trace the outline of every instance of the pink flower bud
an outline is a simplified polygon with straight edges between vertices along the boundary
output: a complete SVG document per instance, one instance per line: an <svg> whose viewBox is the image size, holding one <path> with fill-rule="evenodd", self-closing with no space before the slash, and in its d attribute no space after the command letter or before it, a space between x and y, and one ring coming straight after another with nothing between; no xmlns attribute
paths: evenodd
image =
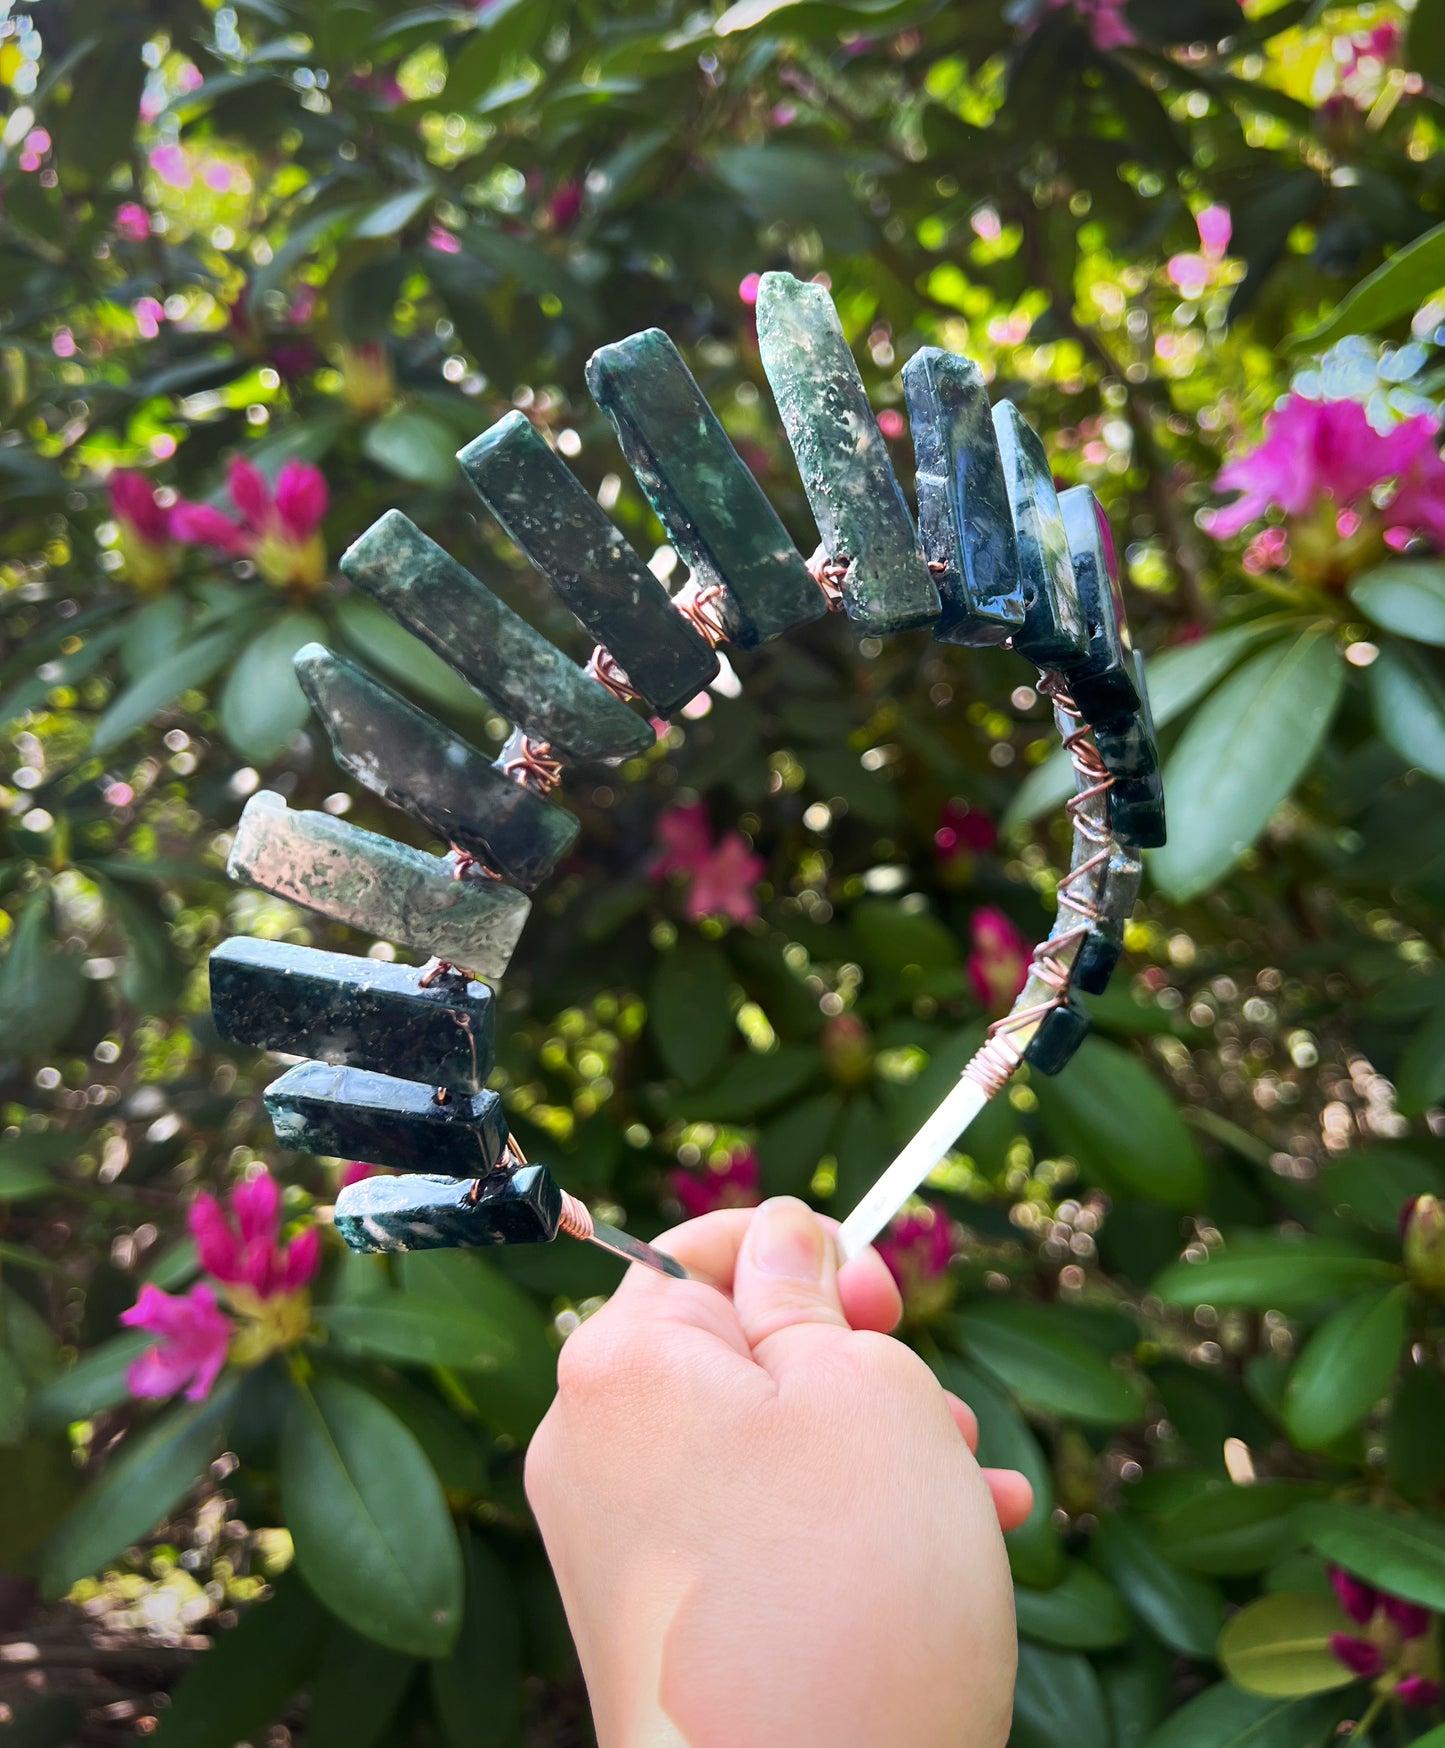
<svg viewBox="0 0 1445 1748"><path fill-rule="evenodd" d="M224 554L235 556L249 553L252 543L247 531L217 508L206 504L182 502L176 505L172 515L172 529L176 538L183 543L209 547Z"/></svg>
<svg viewBox="0 0 1445 1748"><path fill-rule="evenodd" d="M1342 1608L1350 1619L1360 1625L1366 1625L1372 1620L1379 1602L1379 1594L1375 1589L1337 1566L1330 1566L1329 1579Z"/></svg>
<svg viewBox="0 0 1445 1748"><path fill-rule="evenodd" d="M671 1188L689 1218L697 1218L720 1209L755 1206L760 1198L760 1169L756 1153L750 1148L737 1149L718 1167L711 1166L700 1172L679 1169L671 1174Z"/></svg>
<svg viewBox="0 0 1445 1748"><path fill-rule="evenodd" d="M109 486L112 508L118 520L129 525L138 537L153 545L162 545L171 538L171 512L157 502L153 485L145 475L133 470L121 470L111 475Z"/></svg>
<svg viewBox="0 0 1445 1748"><path fill-rule="evenodd" d="M1387 1594L1382 1598L1384 1612L1404 1640L1410 1641L1423 1637L1429 1630L1431 1622L1431 1613L1427 1608L1399 1597Z"/></svg>
<svg viewBox="0 0 1445 1748"><path fill-rule="evenodd" d="M275 512L287 537L298 543L308 540L317 530L329 508L329 494L326 481L320 469L298 460L291 460L283 466L277 478L275 494Z"/></svg>
<svg viewBox="0 0 1445 1748"><path fill-rule="evenodd" d="M1416 1285L1433 1294L1445 1294L1445 1202L1432 1195L1422 1195L1413 1199L1404 1222L1403 1258L1407 1274Z"/></svg>
<svg viewBox="0 0 1445 1748"><path fill-rule="evenodd" d="M120 1316L121 1324L157 1335L161 1339L132 1362L126 1373L127 1389L136 1398L163 1398L184 1387L187 1400L199 1401L208 1394L226 1361L234 1326L218 1307L212 1289L199 1283L183 1295L171 1295L149 1283L142 1287L136 1304Z"/></svg>
<svg viewBox="0 0 1445 1748"><path fill-rule="evenodd" d="M1337 1631L1329 1636L1329 1649L1336 1660L1358 1677L1365 1679L1375 1679L1384 1669L1384 1654L1378 1647L1366 1640Z"/></svg>
<svg viewBox="0 0 1445 1748"><path fill-rule="evenodd" d="M1414 1708L1427 1708L1436 1705L1440 1701L1441 1687L1437 1681L1423 1676L1415 1675L1404 1678L1397 1683L1394 1690L1395 1697L1404 1706Z"/></svg>
<svg viewBox="0 0 1445 1748"><path fill-rule="evenodd" d="M257 467L245 458L239 456L232 460L228 474L228 487L232 500L244 523L254 530L259 532L269 520L272 508L272 494L266 478Z"/></svg>

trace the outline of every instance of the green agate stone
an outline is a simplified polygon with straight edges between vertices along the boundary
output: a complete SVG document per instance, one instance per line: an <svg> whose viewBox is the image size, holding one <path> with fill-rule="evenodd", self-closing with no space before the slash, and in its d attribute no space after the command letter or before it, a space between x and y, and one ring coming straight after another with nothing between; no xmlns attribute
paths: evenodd
<svg viewBox="0 0 1445 1748"><path fill-rule="evenodd" d="M1109 794L1110 822L1117 836L1131 845L1152 848L1161 847L1167 838L1163 781L1142 656L1135 651L1132 666L1140 707L1132 714L1091 725L1100 758L1115 780Z"/></svg>
<svg viewBox="0 0 1445 1748"><path fill-rule="evenodd" d="M718 671L717 655L673 606L668 593L541 434L522 413L514 410L459 452L458 460L476 492L520 551L547 580L585 628L619 662L632 688L655 713L667 715L704 689Z"/></svg>
<svg viewBox="0 0 1445 1748"><path fill-rule="evenodd" d="M1024 1052L1024 1059L1035 1071L1052 1076L1060 1072L1072 1058L1088 1034L1091 1023L1089 1015L1070 1003L1052 1009L1044 1018Z"/></svg>
<svg viewBox="0 0 1445 1748"><path fill-rule="evenodd" d="M305 645L293 659L298 679L327 731L338 764L371 791L453 845L480 858L508 880L527 891L534 890L575 843L579 828L576 817L550 804L508 776L474 748L360 668L316 643Z"/></svg>
<svg viewBox="0 0 1445 1748"><path fill-rule="evenodd" d="M1156 770L1148 775L1116 780L1110 795L1110 817L1114 830L1120 839L1141 848L1159 848L1166 842L1167 832L1162 774Z"/></svg>
<svg viewBox="0 0 1445 1748"><path fill-rule="evenodd" d="M1071 972L1071 988L1087 994L1102 994L1109 984L1123 951L1123 932L1117 923L1101 920L1093 925L1078 950Z"/></svg>
<svg viewBox="0 0 1445 1748"><path fill-rule="evenodd" d="M1042 669L1072 665L1089 650L1088 629L1081 606L1058 498L1044 446L1012 401L1002 400L994 406L992 414L1015 524L1023 586L1024 623L1014 636L1013 647Z"/></svg>
<svg viewBox="0 0 1445 1748"><path fill-rule="evenodd" d="M1015 530L996 436L981 372L970 359L927 346L911 357L902 372L916 459L920 539L942 600L942 612L933 634L938 641L969 646L993 646L1008 640L1024 622L1024 602Z"/></svg>
<svg viewBox="0 0 1445 1748"><path fill-rule="evenodd" d="M400 943L492 979L503 975L531 907L525 896L498 880L483 877L453 878L453 864L348 824L327 813L290 810L281 795L261 790L249 800L239 822L227 867L230 877L384 940Z"/></svg>
<svg viewBox="0 0 1445 1748"><path fill-rule="evenodd" d="M482 1177L498 1165L509 1136L499 1097L490 1091L438 1100L433 1086L350 1068L304 1061L290 1069L266 1089L264 1098L280 1147L297 1152L360 1160L403 1171L444 1170L458 1177Z"/></svg>
<svg viewBox="0 0 1445 1748"><path fill-rule="evenodd" d="M343 555L340 569L532 736L575 759L630 756L649 750L656 738L649 724L591 678L397 510L380 517Z"/></svg>
<svg viewBox="0 0 1445 1748"><path fill-rule="evenodd" d="M884 634L931 624L941 610L938 591L920 553L909 513L831 298L823 287L772 271L761 277L756 308L761 356L829 558L848 565L842 588L845 608L860 632Z"/></svg>
<svg viewBox="0 0 1445 1748"><path fill-rule="evenodd" d="M493 1063L493 997L487 986L449 975L423 987L419 968L256 938L235 936L213 951L209 959L211 1006L216 1028L225 1042L313 1058L323 1063L389 1073L469 1095L481 1089Z"/></svg>
<svg viewBox="0 0 1445 1748"><path fill-rule="evenodd" d="M1132 847L1115 841L1095 899L1099 917L1080 947L1073 966L1072 986L1085 993L1100 994L1107 987L1123 950L1124 929L1135 908L1142 879L1142 860Z"/></svg>
<svg viewBox="0 0 1445 1748"><path fill-rule="evenodd" d="M730 641L748 649L826 613L826 602L765 494L737 453L672 341L659 329L650 329L598 350L589 361L585 375L593 397L614 426L624 454L676 550L700 585L721 587L720 615Z"/></svg>
<svg viewBox="0 0 1445 1748"><path fill-rule="evenodd" d="M526 1166L473 1183L442 1176L372 1177L347 1186L339 1193L333 1220L342 1240L354 1251L372 1253L549 1242L556 1237L561 1215L561 1192L548 1170L540 1166Z"/></svg>
<svg viewBox="0 0 1445 1748"><path fill-rule="evenodd" d="M1068 667L1068 688L1084 719L1092 723L1138 710L1140 702L1133 671L1133 655L1111 532L1102 506L1089 486L1075 486L1060 494L1059 501L1081 606L1089 630L1088 656Z"/></svg>

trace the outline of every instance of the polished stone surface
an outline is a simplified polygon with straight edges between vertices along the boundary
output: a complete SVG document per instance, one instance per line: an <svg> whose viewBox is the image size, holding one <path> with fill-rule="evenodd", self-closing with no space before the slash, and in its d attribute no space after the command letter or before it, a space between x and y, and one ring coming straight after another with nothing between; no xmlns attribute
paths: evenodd
<svg viewBox="0 0 1445 1748"><path fill-rule="evenodd" d="M652 328L596 351L586 367L589 390L616 430L622 451L679 555L702 587L721 586L721 619L730 641L748 649L826 613L826 602L772 506L732 444L670 337Z"/></svg>
<svg viewBox="0 0 1445 1748"><path fill-rule="evenodd" d="M1056 1075L1065 1067L1079 1048L1090 1030L1090 1017L1080 1009L1066 1003L1053 1009L1046 1015L1024 1053L1024 1059L1035 1071L1048 1075Z"/></svg>
<svg viewBox="0 0 1445 1748"><path fill-rule="evenodd" d="M334 1218L337 1231L352 1250L368 1253L549 1242L556 1236L561 1212L561 1192L546 1167L525 1165L510 1173L498 1172L476 1186L464 1180L438 1176L372 1177L345 1187L337 1199Z"/></svg>
<svg viewBox="0 0 1445 1748"><path fill-rule="evenodd" d="M1068 688L1085 719L1092 723L1138 710L1139 698L1135 683L1133 656L1111 528L1095 493L1087 486L1072 486L1058 497L1079 597L1089 631L1088 656L1068 668Z"/></svg>
<svg viewBox="0 0 1445 1748"><path fill-rule="evenodd" d="M756 308L760 353L828 556L849 566L842 585L845 608L859 632L880 634L932 624L941 608L938 590L920 552L912 520L831 298L822 286L770 271L760 279Z"/></svg>
<svg viewBox="0 0 1445 1748"><path fill-rule="evenodd" d="M1129 845L1116 842L1106 865L1098 901L1101 915L1122 927L1132 917L1142 882L1143 862L1136 850Z"/></svg>
<svg viewBox="0 0 1445 1748"><path fill-rule="evenodd" d="M248 801L237 827L227 866L229 876L376 937L459 965L482 977L497 978L505 971L529 911L530 901L504 882L481 877L453 878L453 863L348 824L328 813L290 810L281 795L261 790Z"/></svg>
<svg viewBox="0 0 1445 1748"><path fill-rule="evenodd" d="M1131 845L1147 848L1162 847L1167 835L1163 778L1142 655L1135 650L1132 662L1135 688L1141 703L1133 715L1094 725L1093 734L1102 761L1116 779L1109 796L1111 824L1117 836Z"/></svg>
<svg viewBox="0 0 1445 1748"><path fill-rule="evenodd" d="M1041 668L1070 667L1088 652L1088 631L1079 598L1057 493L1044 446L1012 401L1003 400L994 405L992 414L1015 524L1025 603L1024 624L1014 636L1013 647Z"/></svg>
<svg viewBox="0 0 1445 1748"><path fill-rule="evenodd" d="M1123 931L1116 923L1101 920L1091 925L1089 932L1080 945L1072 968L1071 987L1084 993L1101 994L1109 984L1123 951Z"/></svg>
<svg viewBox="0 0 1445 1748"><path fill-rule="evenodd" d="M655 713L667 715L694 697L719 671L716 654L672 604L669 595L585 488L524 414L513 410L461 451L458 460L475 490L516 546L551 585L592 637L605 646L628 676L629 683Z"/></svg>
<svg viewBox="0 0 1445 1748"><path fill-rule="evenodd" d="M449 975L423 988L420 968L252 937L233 937L212 951L208 960L212 1014L219 1034L226 1042L312 1058L323 1063L386 1073L468 1094L480 1091L494 1061L493 996L488 986Z"/></svg>
<svg viewBox="0 0 1445 1748"><path fill-rule="evenodd" d="M941 642L973 646L997 645L1023 625L1024 603L1016 537L998 445L982 375L969 358L926 346L909 359L902 372L916 459L920 538L924 556L932 566L943 609L933 634Z"/></svg>
<svg viewBox="0 0 1445 1748"><path fill-rule="evenodd" d="M327 731L338 764L372 792L404 812L448 842L480 858L514 885L531 892L555 867L577 839L579 822L499 770L487 757L359 667L314 642L303 647L293 659L298 679Z"/></svg>
<svg viewBox="0 0 1445 1748"><path fill-rule="evenodd" d="M1110 793L1110 818L1114 830L1119 839L1139 848L1159 848L1165 843L1167 835L1163 775L1157 769L1151 773L1136 777L1117 779Z"/></svg>
<svg viewBox="0 0 1445 1748"><path fill-rule="evenodd" d="M408 1172L445 1171L458 1176L481 1177L498 1165L509 1133L498 1096L490 1091L438 1100L433 1085L312 1061L293 1066L267 1088L264 1098L280 1146L292 1151L367 1162Z"/></svg>
<svg viewBox="0 0 1445 1748"><path fill-rule="evenodd" d="M342 556L341 570L444 659L506 715L558 751L578 759L634 755L648 750L656 740L649 723L593 680L397 510L380 517Z"/></svg>

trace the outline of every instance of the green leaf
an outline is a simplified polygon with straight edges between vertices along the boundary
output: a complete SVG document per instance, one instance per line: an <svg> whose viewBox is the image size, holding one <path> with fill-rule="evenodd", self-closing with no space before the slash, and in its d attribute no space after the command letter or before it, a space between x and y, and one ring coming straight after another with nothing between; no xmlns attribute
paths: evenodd
<svg viewBox="0 0 1445 1748"><path fill-rule="evenodd" d="M166 916L153 894L144 889L131 889L117 881L105 880L106 902L129 950L119 979L123 995L142 1012L156 1016L171 1008L184 985L187 968L176 948Z"/></svg>
<svg viewBox="0 0 1445 1748"><path fill-rule="evenodd" d="M720 1074L705 1088L683 1093L669 1102L679 1115L695 1121L746 1122L765 1113L802 1090L819 1072L819 1057L811 1047L785 1045L766 1053L750 1052L725 1064Z"/></svg>
<svg viewBox="0 0 1445 1748"><path fill-rule="evenodd" d="M0 1346L0 1447L13 1449L19 1445L24 1437L27 1423L26 1390L18 1363L6 1349Z"/></svg>
<svg viewBox="0 0 1445 1748"><path fill-rule="evenodd" d="M456 438L450 427L428 414L404 409L390 413L365 428L361 446L367 458L409 484L443 487L452 483L456 474Z"/></svg>
<svg viewBox="0 0 1445 1748"><path fill-rule="evenodd" d="M121 666L128 680L137 680L158 662L170 656L179 648L187 626L187 609L185 597L175 594L168 594L149 602L137 612L126 627L121 649Z"/></svg>
<svg viewBox="0 0 1445 1748"><path fill-rule="evenodd" d="M892 1151L888 1124L871 1091L864 1090L845 1100L838 1115L831 1140L832 1150L836 1158L836 1194L840 1211L855 1205L888 1164Z"/></svg>
<svg viewBox="0 0 1445 1748"><path fill-rule="evenodd" d="M1397 1075L1397 1104L1404 1116L1419 1116L1445 1096L1445 1003L1441 1003L1415 1032L1401 1059Z"/></svg>
<svg viewBox="0 0 1445 1748"><path fill-rule="evenodd" d="M1354 1214L1361 1222L1382 1233L1397 1234L1403 1205L1420 1194L1439 1194L1442 1186L1440 1173L1426 1160L1403 1146L1377 1145L1339 1154L1325 1165L1320 1174L1320 1187L1336 1209Z"/></svg>
<svg viewBox="0 0 1445 1748"><path fill-rule="evenodd" d="M1115 1589L1094 1569L1078 1561L1070 1561L1057 1585L1045 1590L1015 1587L1015 1611L1019 1633L1026 1638L1065 1649L1082 1650L1108 1649L1128 1642L1134 1631L1132 1619Z"/></svg>
<svg viewBox="0 0 1445 1748"><path fill-rule="evenodd" d="M149 1332L130 1330L82 1355L72 1366L49 1379L31 1396L30 1422L39 1429L60 1431L74 1422L86 1420L127 1400L126 1372L131 1364L156 1340Z"/></svg>
<svg viewBox="0 0 1445 1748"><path fill-rule="evenodd" d="M365 209L350 227L350 237L363 240L381 240L394 237L433 201L436 190L428 183L399 190Z"/></svg>
<svg viewBox="0 0 1445 1748"><path fill-rule="evenodd" d="M1330 1634L1348 1630L1349 1625L1335 1599L1308 1594L1280 1593L1257 1599L1238 1612L1225 1626L1218 1643L1219 1660L1227 1676L1244 1691L1272 1698L1295 1699L1348 1686L1356 1678L1334 1658L1329 1645Z"/></svg>
<svg viewBox="0 0 1445 1748"><path fill-rule="evenodd" d="M4 1733L5 1748L74 1748L85 1719L84 1707L69 1695L49 1695L25 1704L17 1705Z"/></svg>
<svg viewBox="0 0 1445 1748"><path fill-rule="evenodd" d="M307 1748L376 1748L395 1717L418 1666L414 1659L388 1650L334 1622L312 1684L306 1736Z"/></svg>
<svg viewBox="0 0 1445 1748"><path fill-rule="evenodd" d="M451 1656L431 1666L432 1702L445 1739L454 1748L511 1748L521 1717L521 1635L516 1601L506 1568L485 1540L473 1533L464 1538L465 1612L461 1631Z"/></svg>
<svg viewBox="0 0 1445 1748"><path fill-rule="evenodd" d="M783 1110L759 1131L756 1148L764 1189L768 1195L789 1194L805 1197L816 1169L827 1149L842 1106L840 1096L830 1092L804 1098Z"/></svg>
<svg viewBox="0 0 1445 1748"><path fill-rule="evenodd" d="M1378 334L1414 312L1445 284L1445 225L1440 225L1395 252L1385 263L1352 288L1326 320L1297 338L1296 346L1320 352L1346 334ZM1427 1L1419 7L1410 31L1410 64L1423 71L1415 45L1428 39L1437 50L1443 37L1438 23L1420 22L1436 11Z"/></svg>
<svg viewBox="0 0 1445 1748"><path fill-rule="evenodd" d="M1436 86L1445 84L1445 15L1438 6L1423 0L1409 16L1405 59L1408 66ZM1420 244L1436 239L1436 267L1440 274L1432 291L1445 283L1445 225L1430 233L1410 247L1418 248Z"/></svg>
<svg viewBox="0 0 1445 1748"><path fill-rule="evenodd" d="M11 936L10 947L0 966L0 1045L16 1057L44 1051L64 1038L79 1016L87 1000L88 987L77 955L58 950L52 930L50 892L42 887L27 900Z"/></svg>
<svg viewBox="0 0 1445 1748"><path fill-rule="evenodd" d="M390 1649L423 1657L445 1656L455 1642L461 1619L463 1578L460 1551L440 1485L413 1435L380 1402L353 1384L324 1376L311 1387L297 1386L288 1410L281 1443L279 1470L285 1520L293 1535L297 1568L322 1601L352 1628Z"/></svg>
<svg viewBox="0 0 1445 1748"><path fill-rule="evenodd" d="M316 1317L342 1347L354 1354L405 1364L454 1367L470 1371L492 1371L516 1357L503 1326L479 1308L408 1292L395 1293L360 1304L343 1304L317 1309Z"/></svg>
<svg viewBox="0 0 1445 1748"><path fill-rule="evenodd" d="M369 598L351 594L337 601L334 611L343 636L352 649L386 677L423 698L462 715L478 716L488 710L485 701L437 654L409 632Z"/></svg>
<svg viewBox="0 0 1445 1748"><path fill-rule="evenodd" d="M1407 646L1385 644L1364 675L1380 737L1406 762L1445 783L1445 683L1422 653Z"/></svg>
<svg viewBox="0 0 1445 1748"><path fill-rule="evenodd" d="M716 946L685 934L671 951L662 955L653 984L649 1008L649 1029L667 1071L693 1086L718 1069L730 1039L735 1035L730 1003L732 981L726 958Z"/></svg>
<svg viewBox="0 0 1445 1748"><path fill-rule="evenodd" d="M1207 1304L1220 1308L1300 1310L1333 1298L1399 1278L1398 1266L1328 1240L1262 1234L1242 1236L1199 1263L1180 1262L1167 1267L1153 1283L1152 1291L1168 1303L1188 1309Z"/></svg>
<svg viewBox="0 0 1445 1748"><path fill-rule="evenodd" d="M1438 1612L1445 1611L1445 1526L1417 1514L1394 1513L1353 1503L1331 1502L1307 1505L1302 1512L1302 1527L1308 1544L1325 1558L1380 1588Z"/></svg>
<svg viewBox="0 0 1445 1748"><path fill-rule="evenodd" d="M139 1435L132 1434L50 1539L41 1556L42 1583L46 1596L61 1597L78 1580L92 1575L131 1544L153 1532L204 1474L223 1442L236 1395L237 1377L224 1378L206 1401L169 1410Z"/></svg>
<svg viewBox="0 0 1445 1748"><path fill-rule="evenodd" d="M327 626L313 613L295 610L276 619L251 641L230 671L219 696L220 727L229 743L243 758L262 766L283 753L308 719L309 705L297 681L292 663L295 652L308 642L325 642Z"/></svg>
<svg viewBox="0 0 1445 1748"><path fill-rule="evenodd" d="M1248 1485L1219 1485L1165 1517L1158 1527L1155 1538L1160 1551L1173 1565L1209 1576L1233 1576L1261 1571L1300 1549L1303 1533L1294 1514L1298 1507L1319 1498L1324 1488L1307 1482L1262 1481Z"/></svg>
<svg viewBox="0 0 1445 1748"><path fill-rule="evenodd" d="M1387 1291L1363 1294L1332 1314L1310 1337L1291 1374L1284 1398L1284 1421L1295 1443L1305 1450L1322 1449L1356 1426L1387 1393L1401 1356L1407 1332L1408 1290L1403 1284Z"/></svg>
<svg viewBox="0 0 1445 1748"><path fill-rule="evenodd" d="M1387 1466L1391 1482L1412 1502L1426 1502L1445 1486L1445 1441L1439 1434L1445 1423L1445 1380L1435 1365L1428 1361L1410 1367L1401 1378L1390 1408L1386 1429Z"/></svg>
<svg viewBox="0 0 1445 1748"><path fill-rule="evenodd" d="M1319 1748L1325 1731L1339 1719L1339 1703L1322 1696L1296 1701L1278 1701L1247 1693L1229 1683L1220 1683L1195 1696L1169 1717L1149 1739L1147 1748Z"/></svg>
<svg viewBox="0 0 1445 1748"><path fill-rule="evenodd" d="M1169 842L1149 856L1153 877L1165 893L1176 900L1194 897L1214 884L1240 860L1311 765L1329 727L1343 688L1344 667L1329 627L1311 627L1292 642L1274 645L1257 653L1219 687L1190 720L1164 771L1169 805Z"/></svg>
<svg viewBox="0 0 1445 1748"><path fill-rule="evenodd" d="M1212 1658L1222 1615L1222 1602L1215 1588L1200 1577L1176 1571L1136 1522L1120 1516L1101 1517L1093 1545L1093 1555L1134 1612L1165 1646L1181 1655L1202 1659Z"/></svg>
<svg viewBox="0 0 1445 1748"><path fill-rule="evenodd" d="M132 734L178 698L183 692L204 686L228 662L253 625L249 615L237 615L189 645L162 659L110 704L96 724L89 747L92 754L103 755L117 748Z"/></svg>
<svg viewBox="0 0 1445 1748"><path fill-rule="evenodd" d="M1156 1076L1133 1053L1103 1039L1089 1037L1063 1074L1033 1082L1046 1123L1056 1144L1076 1159L1087 1178L1116 1193L1126 1192L1179 1210L1200 1209L1208 1195L1206 1164L1177 1106Z"/></svg>
<svg viewBox="0 0 1445 1748"><path fill-rule="evenodd" d="M1389 563L1355 577L1346 590L1352 602L1374 623L1407 639L1432 645L1445 645L1445 565L1438 561L1406 559Z"/></svg>
<svg viewBox="0 0 1445 1748"><path fill-rule="evenodd" d="M152 1740L163 1748L228 1748L240 1738L259 1738L283 1711L317 1664L328 1619L300 1579L288 1574L280 1580L271 1599L250 1605L235 1628L220 1633L213 1648L187 1671L172 1693Z"/></svg>
<svg viewBox="0 0 1445 1748"><path fill-rule="evenodd" d="M1105 1426L1129 1425L1143 1418L1145 1395L1137 1380L1113 1368L1099 1353L1074 1336L1060 1330L1047 1310L1031 1305L1001 1302L972 1304L953 1319L953 1328L969 1353L997 1379L1027 1412Z"/></svg>
<svg viewBox="0 0 1445 1748"><path fill-rule="evenodd" d="M1066 1741L1073 1748L1111 1748L1111 1731L1102 1693L1089 1659L1075 1653L1049 1649L1025 1642L1020 1644L1012 1730L1009 1736L1010 1748L1057 1748Z"/></svg>

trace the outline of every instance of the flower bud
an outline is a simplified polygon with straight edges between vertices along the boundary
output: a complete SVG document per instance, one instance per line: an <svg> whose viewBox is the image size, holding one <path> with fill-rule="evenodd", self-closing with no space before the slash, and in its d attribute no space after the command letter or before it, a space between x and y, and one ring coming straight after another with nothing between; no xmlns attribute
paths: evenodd
<svg viewBox="0 0 1445 1748"><path fill-rule="evenodd" d="M829 1019L822 1030L820 1045L826 1069L835 1084L845 1088L855 1088L867 1083L871 1077L873 1061L873 1044L868 1029L858 1017L851 1013L843 1013Z"/></svg>
<svg viewBox="0 0 1445 1748"><path fill-rule="evenodd" d="M1420 1195L1408 1205L1402 1220L1403 1258L1407 1274L1416 1285L1430 1293L1445 1296L1445 1202L1432 1195Z"/></svg>

